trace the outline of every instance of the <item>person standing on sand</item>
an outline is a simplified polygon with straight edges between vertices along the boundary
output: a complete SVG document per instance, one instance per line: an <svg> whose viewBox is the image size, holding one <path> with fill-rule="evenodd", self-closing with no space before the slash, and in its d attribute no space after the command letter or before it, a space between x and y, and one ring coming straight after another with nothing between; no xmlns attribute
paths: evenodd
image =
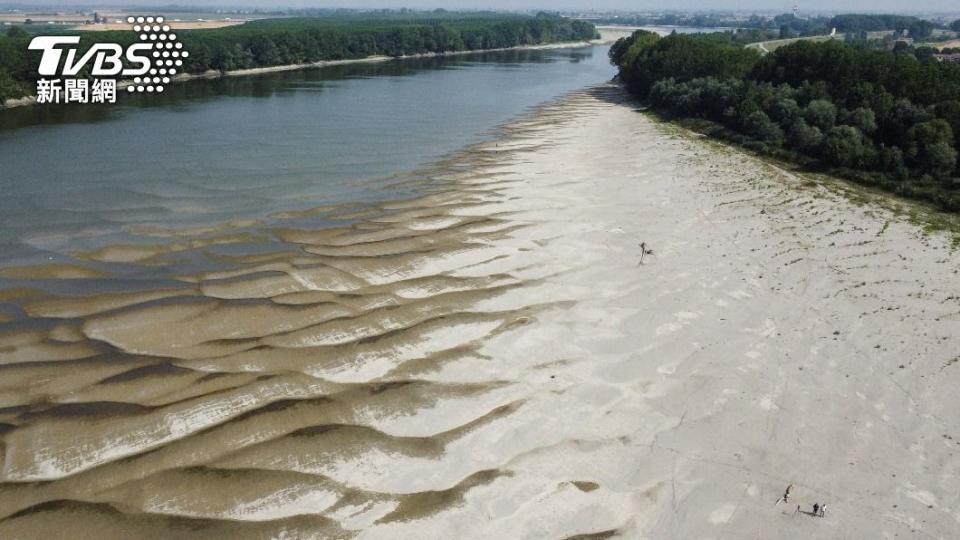
<svg viewBox="0 0 960 540"><path fill-rule="evenodd" d="M640 248L641 246L641 257L638 266L643 264L643 260L645 255L649 254L653 254L653 250L651 249L647 249L646 243L642 241L639 245Z"/></svg>
<svg viewBox="0 0 960 540"><path fill-rule="evenodd" d="M783 495L776 501L775 506L781 503L781 502L785 503L789 503L789 499L793 486L791 482L787 487Z"/></svg>
<svg viewBox="0 0 960 540"><path fill-rule="evenodd" d="M813 515L815 516L819 516L820 514L820 507L819 503L814 503L813 508Z"/></svg>
<svg viewBox="0 0 960 540"><path fill-rule="evenodd" d="M826 504L824 504L820 506L820 508L818 516L819 517L823 518L825 516L825 512Z"/></svg>

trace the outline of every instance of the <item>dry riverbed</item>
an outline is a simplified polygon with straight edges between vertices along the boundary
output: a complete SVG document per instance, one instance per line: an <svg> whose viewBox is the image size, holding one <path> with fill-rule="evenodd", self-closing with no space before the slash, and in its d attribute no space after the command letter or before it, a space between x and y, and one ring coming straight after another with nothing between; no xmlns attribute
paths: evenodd
<svg viewBox="0 0 960 540"><path fill-rule="evenodd" d="M284 248L232 256L230 270L177 276L178 286L75 296L48 293L44 284L109 279L111 263L160 269L178 256L236 240L223 232L169 232L167 243L119 246L79 254L74 265L2 269L3 275L44 278L0 295L23 312L0 328L0 443L0 538L568 538L591 534L591 538L956 538L960 533L960 418L955 414L959 389L960 260L945 234L931 234L880 206L857 204L831 190L729 149L684 135L637 112L613 86L576 93L507 125L497 139L471 148L420 174L433 180L424 196L348 213L335 207L315 210L354 220L344 227L314 231L281 226L286 214L265 228ZM823 519L794 513L816 502L829 504ZM773 504L791 482L790 504ZM640 242L653 250L640 265Z"/></svg>

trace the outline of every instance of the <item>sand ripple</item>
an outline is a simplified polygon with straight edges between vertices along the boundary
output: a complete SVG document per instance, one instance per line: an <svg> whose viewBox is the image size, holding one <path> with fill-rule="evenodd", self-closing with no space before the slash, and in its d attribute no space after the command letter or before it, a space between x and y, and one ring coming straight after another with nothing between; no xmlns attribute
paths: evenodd
<svg viewBox="0 0 960 540"><path fill-rule="evenodd" d="M465 493L509 473L497 469L514 454L498 455L488 443L487 469L447 461L448 448L469 448L479 432L516 414L530 393L526 385L484 375L460 382L432 376L446 364L485 361L480 349L486 339L528 324L538 311L576 296L551 293L540 280L520 278L513 274L538 263L528 255L538 244L515 235L529 224L509 217L503 189L511 180L488 170L506 154L478 146L411 177L430 176L424 196L362 208L333 206L273 215L274 221L244 223L252 232L232 235L226 227L130 230L153 240L148 243L111 246L75 255L77 263L3 269L2 277L30 280L35 288L9 294L24 314L0 334L0 365L6 367L0 390L3 459L0 471L0 530L48 534L51 514L107 536L128 530L143 538L182 533L201 538L230 536L273 537L280 532L337 538L374 525L423 518L462 504ZM60 280L110 281L113 262L119 276L161 268L164 279L95 293L56 294ZM315 229L286 227L283 220L319 217L353 221L348 227ZM532 151L523 128L506 128L502 138L515 137L509 153ZM209 258L211 271L183 272L177 260ZM216 253L218 247L247 243L267 246L244 255Z"/></svg>
<svg viewBox="0 0 960 540"><path fill-rule="evenodd" d="M956 258L933 239L911 254L900 250L916 229L892 219L888 224L834 195L799 191L795 178L745 157L678 139L622 104L619 89L604 87L571 95L512 122L495 138L400 179L422 195L397 201L278 212L266 220L236 222L248 231L235 235L229 227L130 230L145 242L103 247L52 265L0 269L0 343L0 538L609 538L754 537L893 537L923 529L931 537L956 537L955 419L957 297ZM783 518L770 504L789 481L845 514L843 522ZM639 240L653 243L656 254L639 266Z"/></svg>

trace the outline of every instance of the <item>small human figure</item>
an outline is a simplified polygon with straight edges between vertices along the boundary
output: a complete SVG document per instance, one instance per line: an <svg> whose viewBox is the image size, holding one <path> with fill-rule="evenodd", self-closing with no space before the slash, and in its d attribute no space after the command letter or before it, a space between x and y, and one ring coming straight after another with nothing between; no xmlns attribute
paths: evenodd
<svg viewBox="0 0 960 540"><path fill-rule="evenodd" d="M825 516L825 512L826 504L824 504L820 506L819 515L817 516L822 518Z"/></svg>
<svg viewBox="0 0 960 540"><path fill-rule="evenodd" d="M819 513L820 507L819 503L814 503L813 508L813 515L815 516L819 516Z"/></svg>
<svg viewBox="0 0 960 540"><path fill-rule="evenodd" d="M776 501L775 506L781 503L788 503L791 492L793 486L791 482L787 487L783 495Z"/></svg>
<svg viewBox="0 0 960 540"><path fill-rule="evenodd" d="M646 243L642 241L639 245L640 248L641 246L641 257L639 262L638 265L642 265L643 263L644 256L649 254L653 254L653 250L651 249L647 249Z"/></svg>
<svg viewBox="0 0 960 540"><path fill-rule="evenodd" d="M798 504L795 511L794 515L796 516L797 515L801 512L801 506Z"/></svg>

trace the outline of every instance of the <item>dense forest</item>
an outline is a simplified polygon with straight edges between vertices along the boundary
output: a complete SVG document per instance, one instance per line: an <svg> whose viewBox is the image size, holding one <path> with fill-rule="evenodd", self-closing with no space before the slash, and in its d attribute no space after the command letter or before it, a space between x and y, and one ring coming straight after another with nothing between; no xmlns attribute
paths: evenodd
<svg viewBox="0 0 960 540"><path fill-rule="evenodd" d="M377 55L396 57L415 54L502 48L559 42L588 40L599 36L591 23L544 14L536 16L476 14L459 14L447 12L416 12L391 15L350 14L336 17L267 19L254 21L241 25L208 30L178 31L178 37L190 55L183 66L186 72L198 73L210 70L224 71L278 65L308 63L326 60L354 59ZM0 101L31 94L35 87L39 54L26 48L31 37L19 27L13 27L0 40ZM137 38L133 32L82 32L81 50L97 41L130 44Z"/></svg>
<svg viewBox="0 0 960 540"><path fill-rule="evenodd" d="M960 65L919 59L916 55L858 48L838 41L821 42L799 41L762 56L722 34L672 35L664 38L641 30L615 43L609 54L628 89L668 116L692 119L706 132L734 140L760 152L798 160L808 166L832 171L858 181L936 203L943 209L960 212L960 185L957 181L960 125Z"/></svg>
<svg viewBox="0 0 960 540"><path fill-rule="evenodd" d="M847 14L836 16L831 19L829 25L841 33L854 33L892 30L899 32L907 31L909 36L915 39L921 40L929 38L936 26L929 21L910 16L881 14Z"/></svg>
<svg viewBox="0 0 960 540"><path fill-rule="evenodd" d="M191 54L187 69L196 72L212 69L221 71L271 65L291 64L381 55L394 57L415 54L500 48L568 41L587 40L597 37L595 28L589 23L551 16L542 15L537 17L497 17L421 19L278 19L254 21L245 25L225 28L215 31L181 32L185 47Z"/></svg>

